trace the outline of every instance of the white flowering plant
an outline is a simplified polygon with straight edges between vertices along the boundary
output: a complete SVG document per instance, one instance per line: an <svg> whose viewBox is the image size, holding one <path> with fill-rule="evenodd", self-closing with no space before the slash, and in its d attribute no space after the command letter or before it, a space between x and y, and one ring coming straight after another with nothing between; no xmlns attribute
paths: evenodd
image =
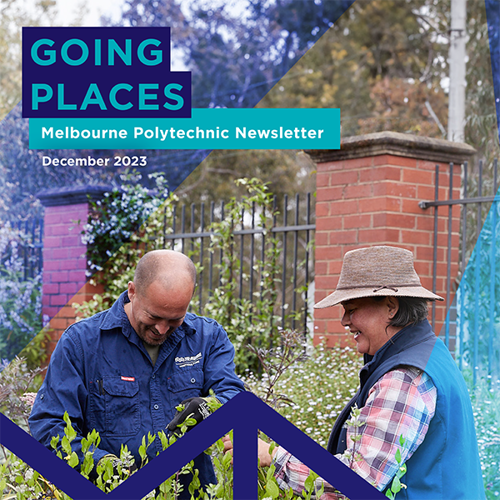
<svg viewBox="0 0 500 500"><path fill-rule="evenodd" d="M91 275L97 271L102 271L109 258L125 243L137 236L137 232L141 226L165 201L168 197L168 189L165 178L159 173L150 174L150 178L154 179L156 186L155 190L149 190L140 183L142 175L136 171L127 171L119 176L122 184L105 193L102 200L91 202L91 210L89 218L82 231L82 242L87 245L88 267L88 274Z"/></svg>
<svg viewBox="0 0 500 500"><path fill-rule="evenodd" d="M333 425L340 412L353 396L359 383L359 371L361 367L361 359L354 348L338 346L327 349L324 343L308 348L308 355L303 357L304 347L300 342L299 349L292 363L286 368L278 379L266 370L262 375L247 371L242 378L250 390L270 404L276 399L275 409L322 446L326 447ZM271 398L267 397L271 383L273 387ZM282 395L281 399L277 398L277 394ZM280 354L278 349L275 353Z"/></svg>

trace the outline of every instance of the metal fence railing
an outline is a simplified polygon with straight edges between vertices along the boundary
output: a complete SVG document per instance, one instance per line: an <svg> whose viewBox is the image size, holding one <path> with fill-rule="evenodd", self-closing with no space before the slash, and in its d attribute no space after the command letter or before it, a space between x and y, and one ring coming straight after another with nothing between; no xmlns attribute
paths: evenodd
<svg viewBox="0 0 500 500"><path fill-rule="evenodd" d="M462 192L460 198L454 199L449 195L447 200L438 200L439 180L439 167L436 165L436 199L431 202L421 202L420 207L425 208L434 207L435 224L434 231L434 270L437 260L438 211L440 207L448 207L446 230L448 255L447 262L446 295L448 312L444 327L440 335L446 344L455 355L462 370L470 370L474 384L478 376L500 377L500 221L498 185L498 163L496 158L489 167L488 177L486 182L484 161L480 161L476 169L471 174L467 161L462 166ZM460 246L459 279L454 299L450 302L454 286L453 279L450 274L451 259L452 217L452 208L455 204L461 206L460 221ZM450 164L450 183L448 194L453 192L452 178L453 164Z"/></svg>
<svg viewBox="0 0 500 500"><path fill-rule="evenodd" d="M276 285L275 316L280 318L281 327L307 331L312 310L311 298L308 288L314 276L314 268L312 243L315 227L315 220L311 196L309 192L302 199L298 194L294 197L285 196L279 204L275 196L273 203L272 227L264 228L261 223L261 208L253 204L249 210L242 210L241 215L232 228L233 241L231 249L237 268L233 270L233 275L238 284L237 291L239 299L246 299L251 303L256 303L263 294L263 281L264 263L269 257L269 239L273 239L278 258L278 271L273 280ZM206 204L202 202L197 204L174 206L171 219L164 221L169 230L163 233L164 246L181 251L189 255L199 267L197 289L196 293L198 312L203 315L205 305L215 291L221 284L221 265L224 257L222 248L209 250L214 233L209 228L214 222L223 221L227 216L225 202Z"/></svg>

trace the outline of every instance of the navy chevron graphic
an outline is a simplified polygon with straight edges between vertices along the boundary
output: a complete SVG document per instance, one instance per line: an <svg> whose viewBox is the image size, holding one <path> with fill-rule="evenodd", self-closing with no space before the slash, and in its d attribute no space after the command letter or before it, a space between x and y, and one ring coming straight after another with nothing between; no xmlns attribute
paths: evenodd
<svg viewBox="0 0 500 500"><path fill-rule="evenodd" d="M0 443L24 461L75 500L139 500L232 429L234 433L234 478L233 499L238 500L257 499L257 432L259 428L352 500L382 500L386 497L279 414L251 393L241 393L201 423L109 494L105 494L6 417L0 413Z"/></svg>

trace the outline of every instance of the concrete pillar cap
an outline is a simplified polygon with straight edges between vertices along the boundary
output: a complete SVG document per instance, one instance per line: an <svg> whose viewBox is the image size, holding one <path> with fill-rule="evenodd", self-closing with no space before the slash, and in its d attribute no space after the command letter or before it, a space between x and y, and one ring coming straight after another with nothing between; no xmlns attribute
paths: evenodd
<svg viewBox="0 0 500 500"><path fill-rule="evenodd" d="M391 155L443 163L461 164L471 158L477 151L470 145L446 140L388 131L343 138L340 150L304 150L317 163L323 163L327 162L384 155Z"/></svg>
<svg viewBox="0 0 500 500"><path fill-rule="evenodd" d="M36 196L41 202L44 207L61 206L86 203L90 200L95 201L101 199L105 193L110 191L114 188L110 185L82 185L76 186L60 187L42 190L37 193Z"/></svg>

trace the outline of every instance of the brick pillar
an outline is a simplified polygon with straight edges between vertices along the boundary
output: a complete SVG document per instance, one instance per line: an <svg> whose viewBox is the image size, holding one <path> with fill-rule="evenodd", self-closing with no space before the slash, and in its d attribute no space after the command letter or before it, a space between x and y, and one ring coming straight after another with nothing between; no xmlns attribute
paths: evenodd
<svg viewBox="0 0 500 500"><path fill-rule="evenodd" d="M434 209L423 210L418 202L435 200L435 165L440 164L439 200L449 199L449 163L454 163L453 176L453 197L458 199L461 187L461 164L476 152L468 145L392 132L383 132L343 139L340 150L316 150L308 152L317 164L316 242L315 257L315 302L321 300L334 290L337 284L344 253L355 248L386 244L405 248L414 252L415 266L424 287L433 290L433 257ZM324 337L329 345L344 344L350 341L340 323L342 307L337 306L314 311L315 343ZM438 212L437 278L436 293L446 298L448 208L443 207ZM459 257L459 206L454 206L452 213L451 277L457 278ZM438 303L436 310L436 333L440 332L449 304Z"/></svg>
<svg viewBox="0 0 500 500"><path fill-rule="evenodd" d="M81 237L82 226L87 222L89 211L89 199L99 199L111 187L90 185L65 188L58 188L41 191L36 195L45 207L44 224L43 257L43 281L42 314L50 319L51 342L48 347L48 353L51 354L58 340L66 328L75 321L75 314L72 304L86 301L102 290L87 283L86 271L87 267L86 245L82 244Z"/></svg>

